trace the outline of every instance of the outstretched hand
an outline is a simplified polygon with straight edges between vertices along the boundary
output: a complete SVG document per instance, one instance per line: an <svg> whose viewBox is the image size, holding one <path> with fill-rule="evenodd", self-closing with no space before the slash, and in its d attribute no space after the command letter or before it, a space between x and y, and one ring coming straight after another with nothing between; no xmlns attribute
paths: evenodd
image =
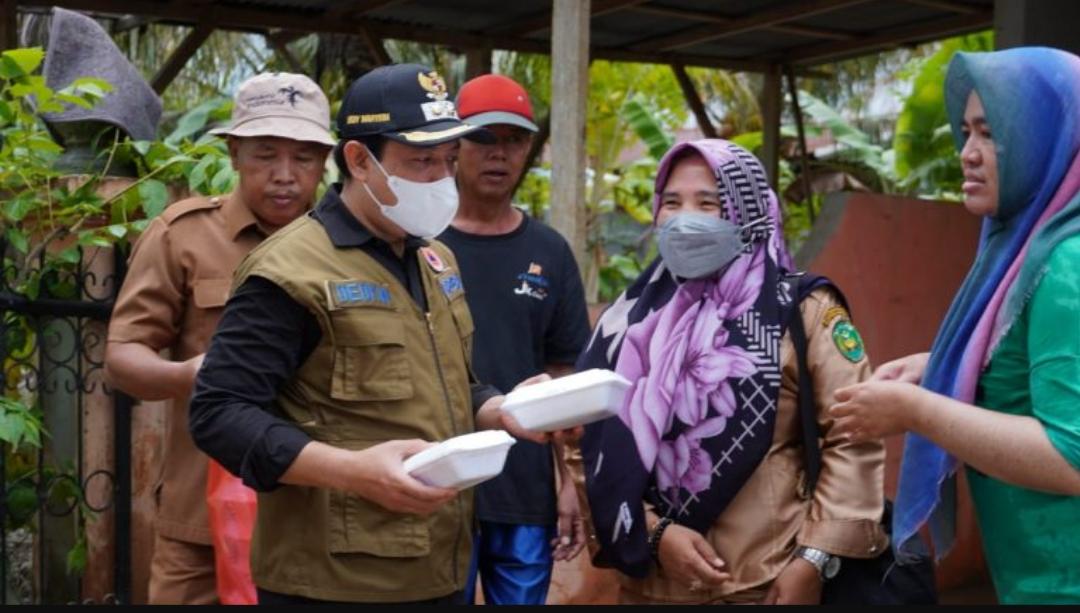
<svg viewBox="0 0 1080 613"><path fill-rule="evenodd" d="M920 397L925 391L914 384L895 381L869 381L840 389L835 392L836 403L829 410L829 415L835 419L835 428L850 441L858 443L883 438L913 429Z"/></svg>
<svg viewBox="0 0 1080 613"><path fill-rule="evenodd" d="M458 492L453 489L434 487L424 484L405 472L403 462L409 457L435 444L420 440L412 439L385 442L360 451L351 451L349 460L354 466L349 472L353 477L343 488L355 493L390 511L424 516L432 514L455 497Z"/></svg>

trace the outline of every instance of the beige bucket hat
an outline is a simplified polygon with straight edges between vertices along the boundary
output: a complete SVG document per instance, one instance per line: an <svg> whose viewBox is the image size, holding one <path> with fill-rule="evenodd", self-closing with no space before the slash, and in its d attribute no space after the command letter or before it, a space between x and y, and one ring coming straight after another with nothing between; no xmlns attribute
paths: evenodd
<svg viewBox="0 0 1080 613"><path fill-rule="evenodd" d="M262 73L248 79L241 84L236 92L230 125L212 130L212 134L245 137L271 136L332 146L336 144L330 131L330 114L328 100L319 86L306 75L288 73Z"/></svg>

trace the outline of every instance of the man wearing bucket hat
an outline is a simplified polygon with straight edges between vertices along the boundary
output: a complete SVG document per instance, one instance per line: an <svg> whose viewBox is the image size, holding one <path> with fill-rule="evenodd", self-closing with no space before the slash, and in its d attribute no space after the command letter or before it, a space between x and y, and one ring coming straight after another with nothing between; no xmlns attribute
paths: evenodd
<svg viewBox="0 0 1080 613"><path fill-rule="evenodd" d="M187 407L195 376L228 296L233 272L243 257L267 236L295 219L312 205L333 142L327 98L315 83L301 74L259 74L242 83L236 92L230 125L214 132L225 136L238 180L236 190L225 196L188 198L170 206L152 222L136 244L109 326L105 373L111 385L143 400L172 400L157 496L156 534L150 573L149 599L151 603L203 604L217 602L214 556L206 503L206 457L196 449L187 428Z"/></svg>
<svg viewBox="0 0 1080 613"><path fill-rule="evenodd" d="M422 65L407 64L379 67L351 83L337 118L340 141L334 154L343 182L329 188L313 212L256 248L236 273L235 288L198 376L189 425L196 444L259 492L259 514L252 543L252 573L261 604L295 604L316 601L363 603L460 603L470 560L474 516L471 492L427 486L403 471L403 461L433 443L480 429L505 429L517 436L543 442L545 436L524 431L499 410L503 396L472 379L469 364L473 324L455 259L446 247L434 240L454 216L458 201L453 178L460 138L491 138L486 132L460 122L441 76Z"/></svg>
<svg viewBox="0 0 1080 613"><path fill-rule="evenodd" d="M556 376L573 372L573 365L589 338L589 322L579 270L567 242L556 231L511 206L514 190L524 172L534 134L538 131L527 92L521 85L503 75L487 74L466 82L458 92L457 105L462 121L484 127L495 136L495 143L462 142L457 172L460 206L452 225L440 237L456 254L468 293L469 306L475 316L474 369L480 379L506 390L522 379L545 372ZM545 604L554 561L574 558L584 545L586 537L572 480L563 471L562 492L556 492L551 446L522 442L511 448L502 475L477 487L476 501L479 527L471 579L480 574L486 604Z"/></svg>

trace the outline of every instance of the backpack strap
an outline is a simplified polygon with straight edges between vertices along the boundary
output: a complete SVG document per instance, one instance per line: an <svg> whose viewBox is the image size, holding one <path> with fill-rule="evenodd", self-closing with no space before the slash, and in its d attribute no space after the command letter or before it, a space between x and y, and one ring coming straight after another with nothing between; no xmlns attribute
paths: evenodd
<svg viewBox="0 0 1080 613"><path fill-rule="evenodd" d="M801 310L797 310L792 318L788 328L793 342L798 368L798 386L797 401L803 440L805 481L803 495L808 497L813 493L820 473L821 465L821 451L818 443L820 436L814 404L813 382L809 370L807 355L808 344Z"/></svg>
<svg viewBox="0 0 1080 613"><path fill-rule="evenodd" d="M796 308L790 318L788 329L793 343L798 369L798 385L797 402L803 441L805 481L803 494L808 497L814 492L821 470L820 430L818 426L814 395L813 382L808 363L808 341L802 315L801 308ZM803 274L794 279L798 289L796 293L800 307L803 300L819 287L831 287L838 295L841 303L847 308L846 301L837 288L825 277Z"/></svg>

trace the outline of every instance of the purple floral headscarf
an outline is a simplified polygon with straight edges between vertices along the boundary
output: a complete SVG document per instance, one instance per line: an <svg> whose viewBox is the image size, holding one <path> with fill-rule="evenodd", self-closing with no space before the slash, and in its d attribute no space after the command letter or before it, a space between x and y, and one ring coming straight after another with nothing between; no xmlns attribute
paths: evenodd
<svg viewBox="0 0 1080 613"><path fill-rule="evenodd" d="M602 316L588 347L578 362L578 368L611 368L632 382L618 418L590 425L582 441L590 505L602 548L596 563L615 566L627 574L641 576L647 572L649 561L644 532L643 501L649 501L662 514L704 533L753 472L771 445L780 380L779 345L783 323L794 301L782 271L791 269L791 259L782 240L778 202L756 157L736 145L722 140L704 140L675 146L661 162L656 181L655 215L659 206L659 196L674 165L687 154L700 155L714 171L726 218L743 226L765 216L747 250L718 275L700 280L678 282L658 258Z"/></svg>

